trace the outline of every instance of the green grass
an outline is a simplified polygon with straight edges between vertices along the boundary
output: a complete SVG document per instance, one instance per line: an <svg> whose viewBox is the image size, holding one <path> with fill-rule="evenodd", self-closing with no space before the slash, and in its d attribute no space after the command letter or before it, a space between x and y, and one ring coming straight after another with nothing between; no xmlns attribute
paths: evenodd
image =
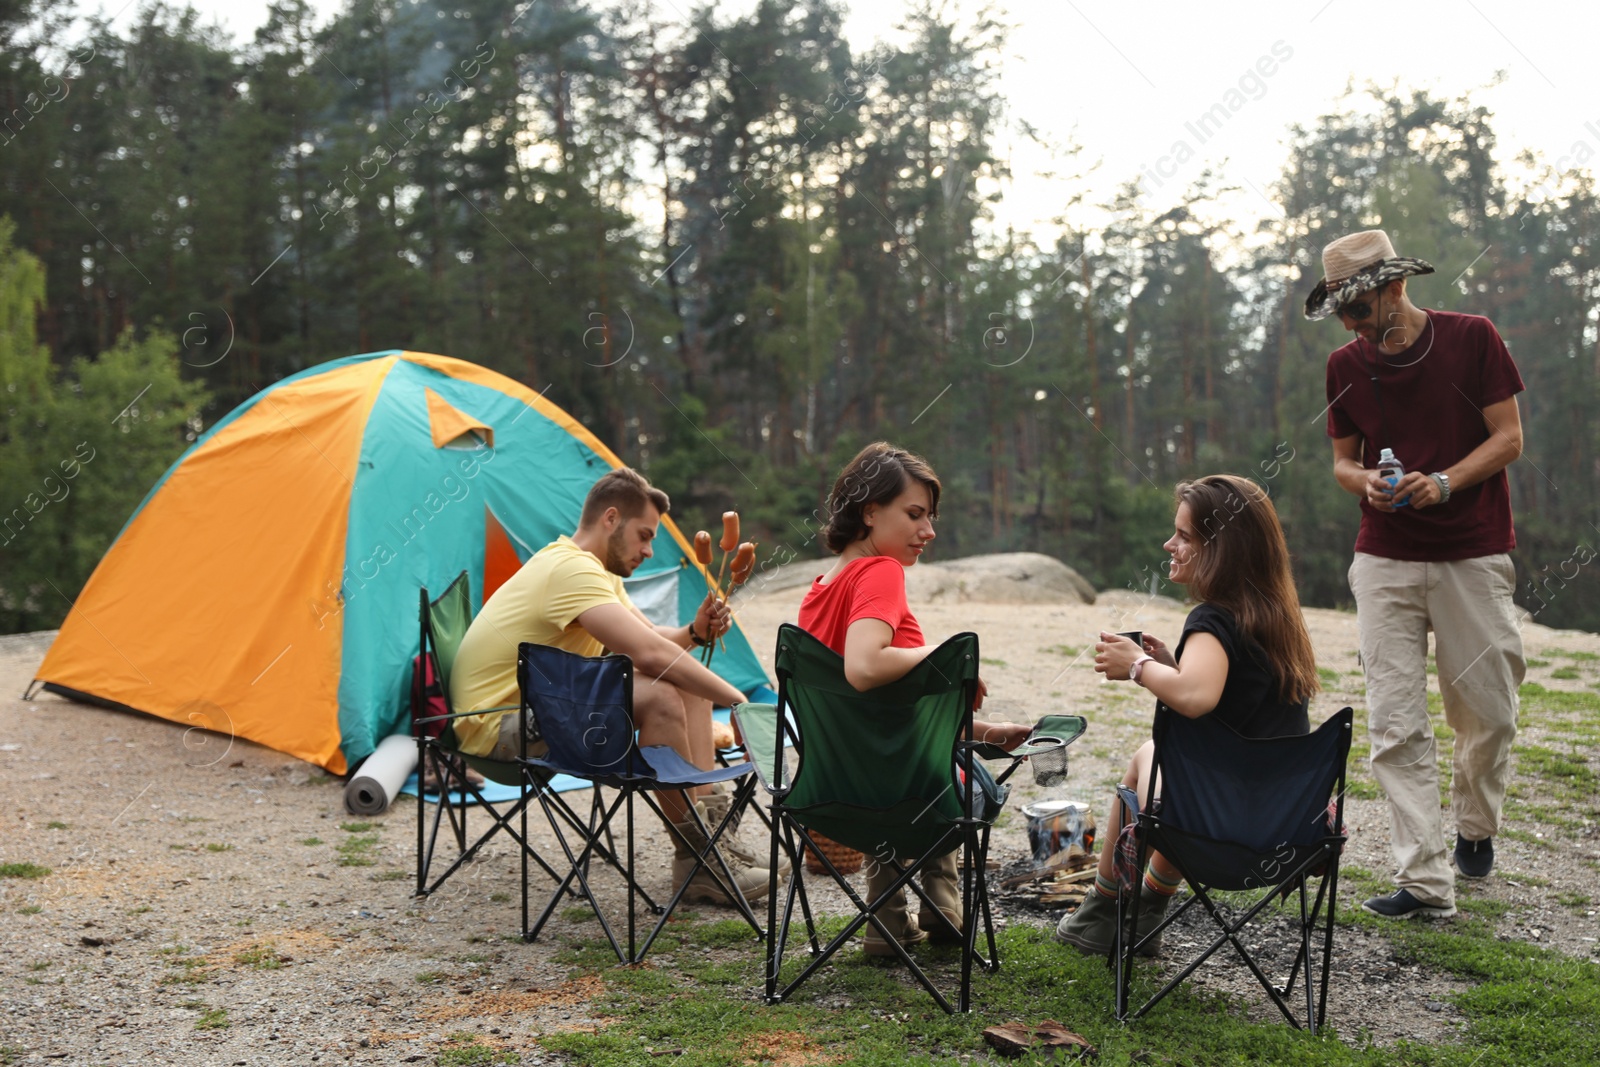
<svg viewBox="0 0 1600 1067"><path fill-rule="evenodd" d="M376 859L368 854L378 843L378 836L374 834L352 836L335 847L339 854L338 865L344 867L371 866L376 865Z"/></svg>
<svg viewBox="0 0 1600 1067"><path fill-rule="evenodd" d="M41 913L43 909L38 905L26 905L18 909L18 914L27 915L35 915Z"/></svg>
<svg viewBox="0 0 1600 1067"><path fill-rule="evenodd" d="M374 829L381 828L381 824L377 824L370 822L362 821L358 822L339 823L339 829L349 833L356 834L365 833Z"/></svg>
<svg viewBox="0 0 1600 1067"><path fill-rule="evenodd" d="M421 984L436 984L447 979L450 976L445 972L429 970L417 973L414 977L417 982Z"/></svg>
<svg viewBox="0 0 1600 1067"><path fill-rule="evenodd" d="M1581 673L1578 668L1568 666L1555 669L1550 674L1551 679L1566 680L1576 680L1581 677Z"/></svg>
<svg viewBox="0 0 1600 1067"><path fill-rule="evenodd" d="M1255 1063L1355 1065L1359 1067L1510 1067L1588 1064L1600 1038L1600 966L1494 936L1493 921L1511 908L1503 902L1465 897L1460 918L1448 923L1392 924L1346 909L1342 923L1366 928L1392 940L1396 959L1471 982L1471 988L1450 996L1464 1023L1460 1038L1444 1044L1376 1046L1360 1032L1312 1037L1278 1022L1251 1022L1240 1002L1186 983L1143 1019L1123 1026L1112 1018L1113 977L1103 960L1084 957L1054 944L1044 929L1022 922L999 932L1003 968L996 974L974 973L972 1014L947 1017L900 967L869 960L849 946L784 1004L767 1006L749 995L760 982L761 958L748 945L749 930L734 920L676 925L672 966L632 969L608 966L609 954L585 939L569 939L560 962L602 975L607 991L593 1011L619 1019L598 1033L545 1033L541 1048L596 1067L655 1062L653 1054L681 1050L670 1062L686 1067L779 1061L881 1065L989 1062L980 1031L1001 1020L1057 1018L1099 1047L1097 1067ZM914 951L942 987L954 980L955 953L949 948L920 947ZM1345 868L1351 899L1387 888L1366 871ZM1136 972L1135 990L1154 991L1158 971L1146 962ZM784 975L796 975L807 956L796 937ZM825 917L823 929L837 931L842 920ZM1264 997L1250 997L1253 1009L1267 1005ZM1409 996L1402 984L1388 995Z"/></svg>
<svg viewBox="0 0 1600 1067"><path fill-rule="evenodd" d="M237 953L234 957L235 962L260 970L275 970L283 967L285 961L276 952L275 947L270 942L263 945L256 946Z"/></svg>
<svg viewBox="0 0 1600 1067"><path fill-rule="evenodd" d="M448 1046L441 1048L436 1062L442 1067L479 1067L485 1065L518 1063L521 1057L515 1052L480 1043L478 1036L468 1033L450 1034Z"/></svg>
<svg viewBox="0 0 1600 1067"><path fill-rule="evenodd" d="M195 1024L195 1028L200 1030L227 1029L230 1025L227 1008L216 1008L204 1010Z"/></svg>
<svg viewBox="0 0 1600 1067"><path fill-rule="evenodd" d="M1549 661L1535 658L1530 658L1525 660L1526 667L1531 668L1543 668L1550 665Z"/></svg>
<svg viewBox="0 0 1600 1067"><path fill-rule="evenodd" d="M1557 902L1570 909L1580 916L1584 916L1592 910L1594 902L1587 894L1575 892L1562 892L1555 895Z"/></svg>
<svg viewBox="0 0 1600 1067"><path fill-rule="evenodd" d="M318 846L324 843L323 840L314 836L302 839L300 842L303 846L311 847Z"/></svg>
<svg viewBox="0 0 1600 1067"><path fill-rule="evenodd" d="M379 873L372 876L372 880L382 882L405 880L411 877L411 872L405 870L395 869L391 869Z"/></svg>
<svg viewBox="0 0 1600 1067"><path fill-rule="evenodd" d="M226 843L207 843L203 846L206 850L215 853L226 852L234 850L234 845Z"/></svg>
<svg viewBox="0 0 1600 1067"><path fill-rule="evenodd" d="M1524 683L1519 689L1519 696L1525 713L1565 713L1569 712L1588 713L1600 712L1600 693L1549 689L1537 683Z"/></svg>
<svg viewBox="0 0 1600 1067"><path fill-rule="evenodd" d="M1342 676L1340 672L1326 668L1318 667L1317 671L1320 681L1325 689L1338 689Z"/></svg>
<svg viewBox="0 0 1600 1067"><path fill-rule="evenodd" d="M1062 644L1047 647L1044 652L1063 656L1073 660L1078 657L1082 650L1077 646Z"/></svg>
<svg viewBox="0 0 1600 1067"><path fill-rule="evenodd" d="M1567 753L1542 745L1517 745L1512 749L1517 758L1516 768L1519 775L1537 777L1556 792L1572 799L1592 798L1600 787L1600 777L1588 766L1588 757L1574 753Z"/></svg>
<svg viewBox="0 0 1600 1067"><path fill-rule="evenodd" d="M508 903L512 898L510 894L501 892L490 894L489 900L494 903Z"/></svg>
<svg viewBox="0 0 1600 1067"><path fill-rule="evenodd" d="M26 862L15 862L11 863L0 864L0 877L30 879L36 879L44 877L52 873L50 868Z"/></svg>
<svg viewBox="0 0 1600 1067"><path fill-rule="evenodd" d="M47 823L47 829L56 830L62 830L71 829L68 823L56 820L52 820Z"/></svg>
<svg viewBox="0 0 1600 1067"><path fill-rule="evenodd" d="M1586 651L1558 649L1549 649L1548 654L1579 662L1591 662L1600 661L1600 654Z"/></svg>

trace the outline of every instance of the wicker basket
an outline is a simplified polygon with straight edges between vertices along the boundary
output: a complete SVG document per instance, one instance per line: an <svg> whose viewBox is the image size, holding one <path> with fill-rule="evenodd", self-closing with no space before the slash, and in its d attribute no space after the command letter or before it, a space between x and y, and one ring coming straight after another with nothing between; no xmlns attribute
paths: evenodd
<svg viewBox="0 0 1600 1067"><path fill-rule="evenodd" d="M809 835L842 876L854 873L860 869L864 860L863 854L859 851L840 844L818 833L813 832ZM805 863L807 870L815 874L824 874L826 870L820 857L808 847L805 847Z"/></svg>

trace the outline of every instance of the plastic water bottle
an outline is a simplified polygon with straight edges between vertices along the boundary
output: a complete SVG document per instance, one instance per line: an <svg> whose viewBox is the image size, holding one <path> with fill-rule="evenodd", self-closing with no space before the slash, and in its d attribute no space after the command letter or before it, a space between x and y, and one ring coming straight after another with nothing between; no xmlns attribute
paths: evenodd
<svg viewBox="0 0 1600 1067"><path fill-rule="evenodd" d="M1396 485L1405 472L1404 467L1389 448L1382 448L1378 462L1378 472L1392 490ZM1410 496L1393 502L1393 506L1398 507L1408 506Z"/></svg>

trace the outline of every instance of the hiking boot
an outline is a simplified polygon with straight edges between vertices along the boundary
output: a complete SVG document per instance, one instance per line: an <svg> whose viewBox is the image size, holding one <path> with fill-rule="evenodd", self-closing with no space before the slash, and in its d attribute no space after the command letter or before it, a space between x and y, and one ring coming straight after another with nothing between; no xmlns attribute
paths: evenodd
<svg viewBox="0 0 1600 1067"><path fill-rule="evenodd" d="M930 908L927 902L920 903L918 924L935 943L960 943L962 931L962 904L955 851L928 863L922 875L923 889L935 907Z"/></svg>
<svg viewBox="0 0 1600 1067"><path fill-rule="evenodd" d="M737 836L743 812L733 814L718 841L718 847L733 867L739 864L753 868L768 869L767 849L760 853L751 849ZM733 801L732 793L715 793L702 799L700 803L707 826L713 832L727 815ZM782 878L789 872L789 864L780 851L778 862L778 878Z"/></svg>
<svg viewBox="0 0 1600 1067"><path fill-rule="evenodd" d="M1468 840L1458 832L1454 850L1454 859L1457 870L1463 877L1476 880L1485 878L1491 873L1494 863L1493 836L1476 841Z"/></svg>
<svg viewBox="0 0 1600 1067"><path fill-rule="evenodd" d="M925 942L930 936L908 912L905 889L901 888L881 904L875 913L886 929L907 947ZM866 888L865 899L870 903L875 902L900 875L890 864L880 862L869 857L866 861ZM869 956L898 958L892 946L870 922L863 929L863 951Z"/></svg>
<svg viewBox="0 0 1600 1067"><path fill-rule="evenodd" d="M747 902L765 897L769 888L769 869L735 841L730 841L725 830L718 842L718 850L732 875L737 888ZM723 880L726 876L712 855L700 867L689 881L684 894L684 900L732 906L736 900ZM674 837L674 857L671 874L673 885L679 884L687 877L697 861L696 853L705 851L707 839L692 819L674 825L687 841ZM714 829L716 822L706 817L705 802L697 801L695 806L705 821Z"/></svg>
<svg viewBox="0 0 1600 1067"><path fill-rule="evenodd" d="M1073 946L1088 955L1109 956L1113 949L1116 926L1117 903L1115 898L1106 896L1091 886L1082 903L1058 923L1055 934L1056 941Z"/></svg>
<svg viewBox="0 0 1600 1067"><path fill-rule="evenodd" d="M1137 913L1137 936L1142 940L1161 923L1173 899L1173 895L1164 895L1156 893L1147 886L1141 885L1139 903ZM1165 931L1146 942L1137 954L1142 957L1152 958L1160 955Z"/></svg>
<svg viewBox="0 0 1600 1067"><path fill-rule="evenodd" d="M1389 895L1371 898L1362 904L1363 910L1385 918L1408 919L1416 917L1447 918L1457 914L1453 904L1439 905L1426 904L1415 897L1407 889L1401 888Z"/></svg>
<svg viewBox="0 0 1600 1067"><path fill-rule="evenodd" d="M883 939L876 927L869 923L864 927L863 944L863 951L867 956L899 958L889 942ZM906 925L898 938L901 945L907 948L929 941L929 932L920 928L918 924L907 916ZM884 909L880 909L880 918L886 918L883 914Z"/></svg>

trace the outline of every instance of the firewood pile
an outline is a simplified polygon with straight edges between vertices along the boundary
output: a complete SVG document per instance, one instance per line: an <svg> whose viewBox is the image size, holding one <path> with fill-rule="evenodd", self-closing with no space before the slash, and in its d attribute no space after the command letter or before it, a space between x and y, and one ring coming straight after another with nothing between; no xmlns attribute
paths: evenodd
<svg viewBox="0 0 1600 1067"><path fill-rule="evenodd" d="M1086 893L1092 886L1096 872L1096 857L1075 843L1049 857L1042 866L1034 867L1031 859L1024 861L1022 870L1002 874L999 880L1000 891L1009 903L1049 910L1073 908L1082 902Z"/></svg>

